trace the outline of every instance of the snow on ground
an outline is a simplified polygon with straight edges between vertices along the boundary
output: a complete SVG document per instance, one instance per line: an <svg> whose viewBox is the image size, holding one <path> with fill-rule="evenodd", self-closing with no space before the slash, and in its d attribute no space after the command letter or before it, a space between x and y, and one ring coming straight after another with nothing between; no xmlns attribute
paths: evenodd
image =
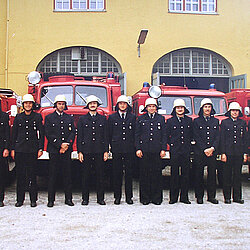
<svg viewBox="0 0 250 250"><path fill-rule="evenodd" d="M250 249L250 182L244 181L243 192L245 201L244 205L234 203L230 205L224 204L222 190L218 190L217 197L220 201L219 205L213 205L204 200L203 206L196 204L193 191L190 192L191 205L179 203L172 205L168 205L168 190L164 190L164 201L161 206L152 205L144 206L139 203L138 196L138 183L135 181L134 205L127 205L124 201L118 206L113 204L113 196L112 192L106 193L107 206L101 206L96 203L96 194L92 192L90 198L90 205L81 207L81 195L79 191L73 193L75 206L71 207L64 205L64 196L61 190L57 195L54 208L47 208L47 194L45 190L39 193L38 207L34 208L30 207L28 195L26 193L26 200L24 206L20 208L14 207L15 199L15 190L13 185L6 190L5 207L0 208L0 249L120 249Z"/></svg>

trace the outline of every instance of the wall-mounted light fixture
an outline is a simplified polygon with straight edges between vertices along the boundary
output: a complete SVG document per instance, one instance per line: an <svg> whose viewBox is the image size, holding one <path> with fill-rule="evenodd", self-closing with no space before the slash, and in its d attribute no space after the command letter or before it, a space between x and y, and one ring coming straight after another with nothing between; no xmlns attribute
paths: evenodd
<svg viewBox="0 0 250 250"><path fill-rule="evenodd" d="M140 57L140 45L143 44L144 44L148 31L147 29L142 29L140 32L139 37L137 42L138 44L137 50L138 48L138 57Z"/></svg>

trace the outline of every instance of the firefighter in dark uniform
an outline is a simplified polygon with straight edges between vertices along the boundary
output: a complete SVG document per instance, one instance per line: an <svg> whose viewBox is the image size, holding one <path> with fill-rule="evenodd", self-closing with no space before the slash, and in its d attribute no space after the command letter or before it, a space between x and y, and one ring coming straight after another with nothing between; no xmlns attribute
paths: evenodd
<svg viewBox="0 0 250 250"><path fill-rule="evenodd" d="M72 194L71 171L71 158L72 146L74 142L75 138L75 129L73 117L63 111L67 110L67 106L66 99L64 95L56 95L54 102L55 111L45 117L45 134L48 140L47 150L49 154L49 172L48 195L48 207L53 207L55 199L55 189L57 174L60 168L62 169L65 194L65 204L69 206L74 206L74 203L72 201Z"/></svg>
<svg viewBox="0 0 250 250"><path fill-rule="evenodd" d="M219 147L219 139L220 135L219 128L219 120L214 117L215 112L212 101L208 98L205 98L201 101L200 110L198 114L200 116L194 120L193 127L193 131L195 143L194 150L195 177L195 186L197 202L199 204L203 204L204 190L204 185L203 181L204 175L204 166L207 166L207 173L208 171L207 180L207 200L214 204L218 204L218 200L214 197L216 197L216 157Z"/></svg>
<svg viewBox="0 0 250 250"><path fill-rule="evenodd" d="M29 196L30 194L31 207L37 207L37 185L36 180L35 167L37 163L37 159L43 154L44 138L44 131L42 123L42 118L41 114L33 112L33 107L35 103L32 94L27 94L23 96L22 104L24 111L16 116L13 124L12 133L12 148L11 155L14 160L16 164L17 182L17 201L15 205L17 207L22 207L25 197L25 190L28 184Z"/></svg>
<svg viewBox="0 0 250 250"><path fill-rule="evenodd" d="M124 95L118 97L117 102L115 109L117 112L109 116L108 122L109 138L109 142L111 146L111 149L113 161L112 167L113 173L114 195L115 200L113 204L119 205L120 203L122 192L123 168L123 164L125 167L125 188L126 204L133 204L132 173L132 166L135 154L134 138L135 136L135 115L131 114L131 110L132 110L127 97Z"/></svg>
<svg viewBox="0 0 250 250"><path fill-rule="evenodd" d="M82 205L88 205L89 201L89 190L90 182L91 166L95 167L96 173L97 203L101 205L106 205L104 198L104 170L105 162L108 158L108 147L107 126L107 122L106 117L97 113L98 106L102 104L101 100L94 95L90 95L86 99L87 104L85 108L89 108L89 112L85 115L81 116L78 123L77 134L77 148L78 152L79 160L82 164Z"/></svg>
<svg viewBox="0 0 250 250"><path fill-rule="evenodd" d="M136 122L135 140L136 150L136 154L140 159L140 201L143 205L147 205L151 202L156 205L160 205L162 202L162 182L161 184L162 174L161 159L165 156L167 147L166 134L166 127L165 120L163 116L157 113L158 105L156 99L152 98L148 98L145 103L145 107L143 111L146 112L144 115L140 116Z"/></svg>
<svg viewBox="0 0 250 250"><path fill-rule="evenodd" d="M230 103L228 112L224 115L230 117L222 121L221 126L221 159L225 164L223 170L223 192L226 205L231 203L231 190L233 187L233 202L241 204L245 203L242 198L241 175L243 161L246 162L248 157L247 158L248 148L246 128L246 122L238 118L243 116L240 105L236 102Z"/></svg>
<svg viewBox="0 0 250 250"><path fill-rule="evenodd" d="M181 189L180 196L180 202L187 204L191 204L188 197L189 179L190 161L190 157L192 134L192 119L184 114L190 113L189 112L186 107L184 99L176 99L173 106L172 117L167 120L167 140L170 147L170 163L171 167L170 190L170 199L169 204L173 204L178 201L179 193L179 188ZM179 167L181 167L181 178L179 175Z"/></svg>
<svg viewBox="0 0 250 250"><path fill-rule="evenodd" d="M4 193L6 170L7 165L6 162L6 158L8 157L9 153L10 140L9 135L10 131L9 124L9 118L8 114L7 114L1 110L1 106L0 109L0 207L3 207L4 205L3 201L4 199Z"/></svg>

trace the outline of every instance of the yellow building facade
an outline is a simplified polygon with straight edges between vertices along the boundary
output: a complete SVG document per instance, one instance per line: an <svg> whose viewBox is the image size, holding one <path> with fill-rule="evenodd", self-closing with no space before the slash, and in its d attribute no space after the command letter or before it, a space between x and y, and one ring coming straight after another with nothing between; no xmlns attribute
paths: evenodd
<svg viewBox="0 0 250 250"><path fill-rule="evenodd" d="M237 1L233 0L211 0L213 6L209 6L209 0L197 0L198 6L194 0L153 0L108 0L104 1L80 0L42 0L0 0L1 11L0 16L0 87L12 89L21 96L27 92L27 83L25 79L28 73L35 70L51 71L68 71L84 76L103 75L105 70L115 69L117 74L121 75L126 72L126 86L127 94L132 95L142 87L142 83L156 81L168 84L186 82L188 87L194 84L200 88L206 88L209 83L215 82L225 92L237 86L236 82L229 84L230 77L241 75L244 79L238 87L250 87L250 82L245 81L250 74L249 60L250 46L250 0ZM138 42L139 32L144 29L148 30L145 43L140 45L140 58L138 54ZM211 7L211 12L207 11Z"/></svg>

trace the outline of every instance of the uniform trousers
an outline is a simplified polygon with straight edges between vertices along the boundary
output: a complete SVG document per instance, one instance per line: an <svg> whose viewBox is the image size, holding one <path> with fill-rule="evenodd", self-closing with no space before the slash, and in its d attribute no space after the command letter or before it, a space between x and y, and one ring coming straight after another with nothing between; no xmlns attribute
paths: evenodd
<svg viewBox="0 0 250 250"><path fill-rule="evenodd" d="M223 172L223 190L224 198L227 199L231 199L231 190L233 187L233 200L238 200L242 199L242 195L241 178L241 174L243 161L243 157L241 156L233 156L227 155L227 161L224 165Z"/></svg>
<svg viewBox="0 0 250 250"><path fill-rule="evenodd" d="M1 156L0 157L0 201L1 203L4 199L4 195L5 181L6 173L7 169L6 158L5 158Z"/></svg>
<svg viewBox="0 0 250 250"><path fill-rule="evenodd" d="M33 153L28 153L16 152L15 155L16 170L17 178L17 184L16 188L17 196L17 202L23 202L25 198L25 190L28 189L30 197L30 201L32 202L36 202L37 200L37 184L36 179L35 168L37 164L37 152Z"/></svg>
<svg viewBox="0 0 250 250"><path fill-rule="evenodd" d="M190 160L189 155L183 154L171 154L171 168L170 189L170 200L174 202L178 202L179 192L179 188L180 190L180 201L187 201L188 199L189 178L190 164ZM181 176L179 176L179 167L181 167Z"/></svg>
<svg viewBox="0 0 250 250"><path fill-rule="evenodd" d="M114 198L117 199L121 200L122 191L123 171L124 169L125 171L125 192L126 200L130 200L133 196L132 187L132 169L134 153L114 153L112 154L113 158L113 167L112 165L113 173L113 178L114 194Z"/></svg>
<svg viewBox="0 0 250 250"><path fill-rule="evenodd" d="M71 152L67 150L64 154L54 153L49 153L50 160L49 163L49 173L48 194L48 200L49 202L53 202L55 201L56 185L57 178L59 170L62 169L63 179L64 188L65 196L65 200L72 200L72 190L71 169Z"/></svg>
<svg viewBox="0 0 250 250"><path fill-rule="evenodd" d="M203 199L204 195L204 166L207 166L207 200L214 199L216 195L216 163L217 163L216 159L216 155L211 155L213 156L207 157L203 152L201 155L195 154L195 184L196 198L199 199Z"/></svg>
<svg viewBox="0 0 250 250"><path fill-rule="evenodd" d="M86 201L89 201L90 178L91 174L91 167L95 167L96 177L96 183L97 197L97 201L103 201L104 199L104 168L105 164L103 160L103 153L90 153L88 154L84 154L84 160L82 166L82 199Z"/></svg>
<svg viewBox="0 0 250 250"><path fill-rule="evenodd" d="M162 171L160 153L143 152L143 156L140 160L140 175L139 179L140 183L140 202L142 203L146 202L147 203L151 202L156 203L161 203L162 201Z"/></svg>

